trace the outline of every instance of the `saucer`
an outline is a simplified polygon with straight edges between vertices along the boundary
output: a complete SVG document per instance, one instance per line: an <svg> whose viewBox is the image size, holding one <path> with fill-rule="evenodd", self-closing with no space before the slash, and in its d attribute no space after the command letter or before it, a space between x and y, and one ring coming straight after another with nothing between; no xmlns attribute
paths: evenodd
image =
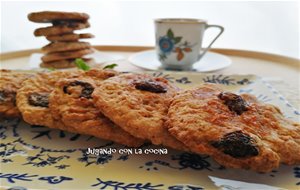
<svg viewBox="0 0 300 190"><path fill-rule="evenodd" d="M207 52L204 57L193 65L193 69L194 71L203 72L209 72L218 70L223 69L231 65L232 62L231 59L226 56L217 53L211 52ZM155 50L146 50L148 51L144 51L134 54L129 57L129 61L134 65L141 68L149 70L162 70L160 61L157 58L157 56Z"/></svg>
<svg viewBox="0 0 300 190"><path fill-rule="evenodd" d="M119 60L124 59L124 56L117 54L112 54L104 52L99 51L94 49L94 53L90 54L86 56L83 57L86 58L90 58L94 59L96 64L100 64L100 65L106 62L118 61ZM40 53L32 53L29 60L29 66L28 64L29 69L33 69L40 68L40 66L39 66L42 61L41 58L44 54Z"/></svg>

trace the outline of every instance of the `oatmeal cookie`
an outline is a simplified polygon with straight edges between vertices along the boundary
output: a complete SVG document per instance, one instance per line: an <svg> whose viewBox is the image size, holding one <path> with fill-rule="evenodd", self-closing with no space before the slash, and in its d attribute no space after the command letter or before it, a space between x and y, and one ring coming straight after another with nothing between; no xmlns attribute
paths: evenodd
<svg viewBox="0 0 300 190"><path fill-rule="evenodd" d="M40 28L39 28L34 31L34 35L37 36L43 36L60 35L70 33L71 33L76 30L79 30L84 29L90 27L90 24L87 22L81 23L83 22L67 22L63 24L58 24L51 26Z"/></svg>
<svg viewBox="0 0 300 190"><path fill-rule="evenodd" d="M38 73L36 76L26 80L22 85L22 87L18 90L16 98L17 105L22 115L24 120L28 123L32 125L40 125L50 127L57 128L54 123L50 112L49 105L49 95L52 91L56 82L60 79L68 77L77 77L84 71L76 70L68 71L55 71L44 73Z"/></svg>
<svg viewBox="0 0 300 190"><path fill-rule="evenodd" d="M76 67L75 60L76 59L65 59L67 60L63 60L48 62L42 62L40 65L40 67L45 68L53 68L58 69L67 68L71 68ZM95 60L91 58L80 58L83 60L89 65L91 65L95 63Z"/></svg>
<svg viewBox="0 0 300 190"><path fill-rule="evenodd" d="M34 76L34 74L32 73L20 72L8 70L0 70L0 118L6 117L9 118L16 117L20 117L21 115L16 105L16 94L18 89L21 88L23 82L27 79Z"/></svg>
<svg viewBox="0 0 300 190"><path fill-rule="evenodd" d="M278 167L280 162L291 164L300 163L300 125L284 118L279 109L271 105L258 102L256 98L250 95L238 95L225 91L218 86L211 84L205 84L195 89L184 91L175 96L169 108L167 125L170 133L187 146L192 151L197 153L209 155L221 164L227 167L249 169L261 172L268 172Z"/></svg>
<svg viewBox="0 0 300 190"><path fill-rule="evenodd" d="M54 42L42 47L42 51L46 53L61 52L69 51L73 51L83 49L89 48L91 47L90 43L86 42Z"/></svg>
<svg viewBox="0 0 300 190"><path fill-rule="evenodd" d="M62 60L69 59L81 58L82 56L93 53L93 50L91 49L84 49L80 50L70 51L63 52L59 52L49 53L45 55L41 58L43 62L49 62Z"/></svg>
<svg viewBox="0 0 300 190"><path fill-rule="evenodd" d="M42 23L47 23L59 20L70 20L81 21L85 21L89 19L89 15L85 13L72 12L68 12L50 11L42 11L40 12L35 12L28 14L28 19L33 22Z"/></svg>
<svg viewBox="0 0 300 190"><path fill-rule="evenodd" d="M81 39L94 38L94 35L93 35L89 33L78 34L72 33L67 33L69 34L56 35L46 36L46 39L52 42L73 42L77 41Z"/></svg>
<svg viewBox="0 0 300 190"><path fill-rule="evenodd" d="M186 149L184 145L169 134L166 127L164 125L166 118L169 104L173 96L177 93L178 89L172 86L166 79L160 78L155 78L145 74L124 74L105 80L101 86L95 89L92 95L96 106L100 109L102 113L126 131L136 137L149 140L154 144L162 144L177 149L184 150Z"/></svg>
<svg viewBox="0 0 300 190"><path fill-rule="evenodd" d="M92 96L91 96L95 88L100 85L102 81L117 74L116 71L93 69L86 72L81 76L77 78L67 79L63 79L58 82L49 97L49 105L52 115L55 120L62 121L65 127L63 130L66 130L77 133L90 135L127 145L136 147L142 145L144 141L131 135L112 122L101 113L94 105Z"/></svg>

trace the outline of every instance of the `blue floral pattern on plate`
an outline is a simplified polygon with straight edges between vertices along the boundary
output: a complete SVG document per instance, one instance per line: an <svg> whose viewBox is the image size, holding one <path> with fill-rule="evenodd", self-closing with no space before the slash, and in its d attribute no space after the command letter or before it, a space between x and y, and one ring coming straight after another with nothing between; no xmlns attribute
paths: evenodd
<svg viewBox="0 0 300 190"><path fill-rule="evenodd" d="M87 148L113 148L118 149L127 147L108 141L102 140L88 136L70 133L41 126L31 126L18 119L0 121L0 155L1 161L0 184L6 187L15 187L34 188L38 187L45 188L112 189L154 189L187 190L221 188L218 184L212 181L207 177L214 176L241 181L247 181L251 178L251 182L290 189L299 189L300 166L282 166L270 173L260 174L250 171L227 169L215 162L207 156L172 150L168 148L168 154L162 155L111 154L102 154L96 155L86 154ZM238 93L252 93L262 101L275 104L281 108L286 116L295 120L299 120L299 112L282 97L276 90L256 76L248 75L214 75L194 73L185 74L173 72L150 72L154 76L163 77L178 86L184 88L191 88L205 82L222 84L227 88ZM148 144L144 144L140 149L155 148L164 148ZM233 184L229 187L236 188Z"/></svg>

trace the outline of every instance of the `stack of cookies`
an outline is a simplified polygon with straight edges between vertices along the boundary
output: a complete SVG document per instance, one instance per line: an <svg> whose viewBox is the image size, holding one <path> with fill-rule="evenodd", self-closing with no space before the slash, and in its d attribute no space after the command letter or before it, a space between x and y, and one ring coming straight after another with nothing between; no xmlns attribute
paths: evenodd
<svg viewBox="0 0 300 190"><path fill-rule="evenodd" d="M88 20L90 15L84 13L70 12L64 12L44 11L42 12L36 12L28 14L28 19L33 22L40 23L49 23L53 24L50 26L39 28L34 31L34 36L45 36L50 43L42 48L42 51L46 54L41 58L42 62L39 66L46 68L68 68L75 67L74 60L77 58L81 58L88 62L92 62L93 60L82 58L88 54L93 53L90 43L86 42L79 42L80 39L92 38L94 37L91 33L86 33L80 34L74 33L75 30L79 30L84 29L90 27Z"/></svg>

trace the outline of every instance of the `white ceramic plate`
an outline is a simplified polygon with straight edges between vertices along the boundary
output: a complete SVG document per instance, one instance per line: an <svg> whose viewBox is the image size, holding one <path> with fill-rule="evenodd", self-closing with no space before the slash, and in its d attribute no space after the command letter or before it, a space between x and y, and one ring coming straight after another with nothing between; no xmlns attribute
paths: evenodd
<svg viewBox="0 0 300 190"><path fill-rule="evenodd" d="M124 59L124 56L116 54L105 53L100 51L98 51L94 49L94 53L86 56L84 57L89 58L93 58L97 64L102 64L106 62L116 61L119 60ZM33 69L40 68L41 58L44 55L41 53L35 53L31 55L29 61L29 67L27 67L24 69ZM21 67L23 68L25 67Z"/></svg>
<svg viewBox="0 0 300 190"><path fill-rule="evenodd" d="M199 61L194 64L193 67L194 70L200 72L209 72L218 70L223 69L230 66L232 62L231 59L226 56L217 53L211 52L207 52L203 58ZM133 65L149 70L161 70L161 64L157 58L155 50L149 50L141 52L140 52L130 56L129 60Z"/></svg>

